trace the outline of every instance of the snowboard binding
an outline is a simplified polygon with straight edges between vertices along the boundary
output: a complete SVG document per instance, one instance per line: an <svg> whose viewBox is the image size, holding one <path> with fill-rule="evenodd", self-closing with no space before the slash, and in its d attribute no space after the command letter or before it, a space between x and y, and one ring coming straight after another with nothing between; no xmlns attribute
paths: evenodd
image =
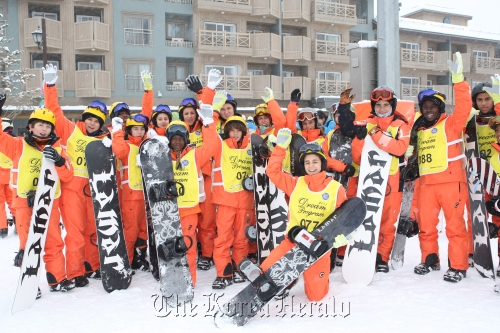
<svg viewBox="0 0 500 333"><path fill-rule="evenodd" d="M288 237L293 243L297 243L302 250L310 256L316 258L320 257L328 251L330 247L327 241L322 239L318 239L310 233L304 228L299 226L294 226L289 230Z"/></svg>
<svg viewBox="0 0 500 333"><path fill-rule="evenodd" d="M184 236L179 236L177 237L166 241L158 247L158 255L161 259L166 260L184 256L189 249L190 249L193 244L193 240L190 236L186 236L190 241L189 247L184 240Z"/></svg>
<svg viewBox="0 0 500 333"><path fill-rule="evenodd" d="M418 234L419 232L418 222L408 217L401 217L398 225L397 232L398 233L404 235L408 238L410 238Z"/></svg>
<svg viewBox="0 0 500 333"><path fill-rule="evenodd" d="M255 243L257 240L257 231L256 226L247 226L245 230L245 234L248 239L249 242L251 243Z"/></svg>
<svg viewBox="0 0 500 333"><path fill-rule="evenodd" d="M183 196L185 191L183 184L172 180L168 180L158 183L152 184L148 194L148 196L152 202L158 202L170 200L174 197ZM179 189L177 189L177 184L179 185Z"/></svg>
<svg viewBox="0 0 500 333"><path fill-rule="evenodd" d="M264 302L266 302L273 298L278 292L279 288L271 278L265 273L261 274L253 281L251 283L259 298Z"/></svg>

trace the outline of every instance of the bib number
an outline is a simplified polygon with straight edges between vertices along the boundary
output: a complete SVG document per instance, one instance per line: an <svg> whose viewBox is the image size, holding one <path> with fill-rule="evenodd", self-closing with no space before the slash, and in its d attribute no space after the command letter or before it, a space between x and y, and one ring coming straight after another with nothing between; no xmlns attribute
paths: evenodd
<svg viewBox="0 0 500 333"><path fill-rule="evenodd" d="M80 156L80 158L79 156L76 160L76 164L80 166L83 164L85 167L86 165L86 160L85 158Z"/></svg>
<svg viewBox="0 0 500 333"><path fill-rule="evenodd" d="M431 163L432 161L432 154L427 154L419 156L419 162L420 164Z"/></svg>
<svg viewBox="0 0 500 333"><path fill-rule="evenodd" d="M319 223L320 222L316 221L303 219L300 222L300 226L305 227L307 229L309 229L309 227L312 223L314 225L313 229L315 229Z"/></svg>

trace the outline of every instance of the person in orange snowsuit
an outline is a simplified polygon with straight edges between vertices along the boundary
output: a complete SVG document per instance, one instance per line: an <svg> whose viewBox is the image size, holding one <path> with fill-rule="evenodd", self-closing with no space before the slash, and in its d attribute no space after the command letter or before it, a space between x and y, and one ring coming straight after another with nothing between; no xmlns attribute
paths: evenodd
<svg viewBox="0 0 500 333"><path fill-rule="evenodd" d="M255 108L253 119L256 126L255 134L259 135L265 139L270 134L276 134L282 128L286 127L286 119L284 114L279 105L274 98L274 92L269 88L265 88L265 96L261 96L265 103L257 105Z"/></svg>
<svg viewBox="0 0 500 333"><path fill-rule="evenodd" d="M271 155L266 172L269 178L277 187L285 192L290 198L289 222L287 227L287 231L295 227L305 227L309 232L323 222L329 214L339 207L346 200L345 191L342 185L326 175L326 156L317 143L308 143L300 148L299 158L304 176L296 177L282 171L281 166L286 154L286 150L291 140L291 130L286 128L278 131L276 146ZM305 292L309 301L319 301L325 297L329 290L330 255L327 253L305 271L304 276ZM264 272L295 246L298 246L290 240L287 233L286 237L269 255L259 267ZM305 209L300 208L303 199L307 199L310 207L326 206L326 209L309 208ZM310 220L311 216L317 216L317 221L304 225L301 221ZM336 243L333 247L338 247L348 243L344 235L344 240Z"/></svg>
<svg viewBox="0 0 500 333"><path fill-rule="evenodd" d="M97 245L96 225L92 197L91 197L88 171L85 158L85 147L89 142L97 140L110 140L108 130L104 125L107 115L107 107L102 101L94 101L82 112L82 119L74 123L65 117L63 112L58 103L58 96L55 84L57 80L57 75L56 79L49 82L45 80L44 92L46 107L53 111L56 118L56 133L61 139L61 145L65 145L73 170L74 176L72 180L62 184L61 207L61 212L67 233L65 240L66 246L66 267L69 280L74 278L76 287L84 287L89 284L88 277L100 279L100 265ZM44 72L44 78L49 74L56 75L58 69L49 64Z"/></svg>
<svg viewBox="0 0 500 333"><path fill-rule="evenodd" d="M54 132L56 119L52 111L46 108L38 108L32 112L28 121L27 131L23 137L13 137L4 132L0 132L0 152L13 162L11 185L14 192L13 205L16 211L16 220L19 239L19 251L14 260L14 266L21 267L23 259L31 221L35 196L43 157L54 162L60 180L57 185L46 236L43 259L45 263L46 276L51 291L67 291L75 288L75 283L66 272L63 240L61 236L59 207L59 198L61 194L61 185L70 181L73 177L73 171L65 152L61 147L59 139ZM39 289L37 299L41 296ZM2 112L0 108L0 117Z"/></svg>
<svg viewBox="0 0 500 333"><path fill-rule="evenodd" d="M420 177L419 182L418 213L417 219L420 231L419 235L420 247L422 253L421 263L414 268L415 273L421 275L428 274L432 270L440 270L437 226L439 221L438 216L442 208L446 221L446 233L448 240L448 250L449 268L444 277L445 281L458 282L465 278L468 267L468 237L464 216L464 207L468 199L468 186L465 178L462 133L470 112L472 104L469 85L464 79L462 72L463 67L461 54L456 52L456 63L449 62L455 96L456 106L451 116L445 115L445 96L437 91L430 89L422 90L417 97L422 115L414 126L418 126L418 138L416 150ZM409 150L413 150L413 146L409 146Z"/></svg>
<svg viewBox="0 0 500 333"><path fill-rule="evenodd" d="M5 208L5 204L7 204L11 212L13 221L15 221L15 210L12 205L12 192L9 184L10 180L10 171L12 167L12 160L7 157L4 154L0 153L0 238L4 238L8 236L8 232L7 213ZM12 136L12 131L13 129L11 120L7 118L2 118L2 132ZM6 95L0 95L0 109L1 111L6 99Z"/></svg>

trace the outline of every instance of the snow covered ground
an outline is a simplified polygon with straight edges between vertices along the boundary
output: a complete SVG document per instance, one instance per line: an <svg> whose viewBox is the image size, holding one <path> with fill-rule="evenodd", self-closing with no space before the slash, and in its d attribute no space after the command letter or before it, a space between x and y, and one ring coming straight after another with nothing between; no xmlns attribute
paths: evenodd
<svg viewBox="0 0 500 333"><path fill-rule="evenodd" d="M447 268L447 241L443 231L439 240L443 267L441 271L433 271L424 277L413 274L413 267L421 261L417 237L408 239L405 264L401 269L384 274L378 272L369 286L365 287L348 285L344 282L340 269L336 268L330 277L330 293L321 303L310 303L305 296L302 282L292 289L289 297L284 301L272 301L269 307L244 327L231 329L231 332L320 332L424 332L470 332L482 329L492 332L499 332L500 295L493 291L494 282L480 277L474 268L468 270L466 279L457 284L443 281L442 276ZM218 304L222 305L240 290L244 285L231 285L223 292L212 290L211 285L215 277L215 268L208 271L198 271L194 305L176 309L167 309L159 296L159 286L150 273L140 272L135 275L128 290L106 293L100 281L91 280L88 287L71 291L67 293L50 292L43 272L40 284L42 296L30 309L12 315L11 310L20 270L12 265L18 246L18 240L11 227L8 237L0 241L0 332L9 332L126 332L222 332L213 325L213 317ZM497 240L492 241L495 267L499 264L496 254Z"/></svg>

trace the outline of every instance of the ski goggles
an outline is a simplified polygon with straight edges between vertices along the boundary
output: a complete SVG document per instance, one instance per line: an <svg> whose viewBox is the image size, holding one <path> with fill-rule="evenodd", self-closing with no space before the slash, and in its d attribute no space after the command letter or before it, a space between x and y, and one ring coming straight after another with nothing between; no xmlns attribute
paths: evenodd
<svg viewBox="0 0 500 333"><path fill-rule="evenodd" d="M100 111L106 115L107 115L107 105L102 102L98 100L93 100L88 106L88 108L92 108L100 110Z"/></svg>
<svg viewBox="0 0 500 333"><path fill-rule="evenodd" d="M419 104L422 103L422 102L425 97L435 97L439 99L444 102L445 102L446 98L447 97L443 94L433 89L429 88L422 91L418 94L418 102Z"/></svg>
<svg viewBox="0 0 500 333"><path fill-rule="evenodd" d="M311 153L313 153L318 154L322 156L326 159L326 155L325 154L318 143L314 142L312 143L308 143L303 145L299 150L299 159L301 159L302 158L304 154Z"/></svg>
<svg viewBox="0 0 500 333"><path fill-rule="evenodd" d="M226 98L226 103L228 103L232 104L237 105L237 103L235 99L229 94L226 94L227 100Z"/></svg>
<svg viewBox="0 0 500 333"><path fill-rule="evenodd" d="M494 116L496 117L491 117L488 123L489 127L494 130L496 129L497 125L499 125L500 123L500 116Z"/></svg>
<svg viewBox="0 0 500 333"><path fill-rule="evenodd" d="M267 107L266 104L259 104L255 109L254 116L269 115L269 112Z"/></svg>
<svg viewBox="0 0 500 333"><path fill-rule="evenodd" d="M192 98L187 98L183 99L180 106L183 107L193 107L197 108L198 106L198 104L196 100Z"/></svg>
<svg viewBox="0 0 500 333"><path fill-rule="evenodd" d="M171 124L167 129L167 138L170 140L173 136L178 135L184 138L185 139L187 139L188 135L188 130L186 126L185 125L177 124Z"/></svg>
<svg viewBox="0 0 500 333"><path fill-rule="evenodd" d="M128 105L128 104L122 102L117 104L112 108L112 112L114 115L118 115L120 112L125 111L129 113L130 113L130 109Z"/></svg>
<svg viewBox="0 0 500 333"><path fill-rule="evenodd" d="M371 93L370 97L371 101L376 102L382 100L386 101L391 100L394 98L394 93L392 90L386 89L376 89Z"/></svg>
<svg viewBox="0 0 500 333"><path fill-rule="evenodd" d="M171 110L169 106L167 105L162 104L158 105L154 111L156 113L171 113Z"/></svg>
<svg viewBox="0 0 500 333"><path fill-rule="evenodd" d="M314 111L310 110L304 110L300 112L299 112L298 116L298 120L301 121L308 120L312 120L316 118L316 114Z"/></svg>
<svg viewBox="0 0 500 333"><path fill-rule="evenodd" d="M131 115L129 119L127 119L126 124L127 128L129 126L147 126L149 123L149 118L146 116L142 114L133 114L135 115Z"/></svg>

